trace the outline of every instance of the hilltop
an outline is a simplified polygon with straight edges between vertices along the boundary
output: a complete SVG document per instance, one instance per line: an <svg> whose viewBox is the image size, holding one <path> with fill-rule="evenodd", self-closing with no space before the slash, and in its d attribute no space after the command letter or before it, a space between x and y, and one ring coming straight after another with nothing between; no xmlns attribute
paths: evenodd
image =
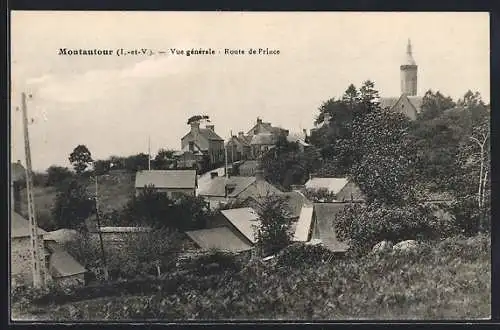
<svg viewBox="0 0 500 330"><path fill-rule="evenodd" d="M104 212L108 212L113 210L122 208L134 193L134 187L135 173L123 171L111 171L110 173L99 176L98 181L98 193L100 210ZM38 219L39 226L43 229L48 230L52 230L56 228L51 228L53 222L52 217L51 210L55 202L57 191L55 187L39 186L34 186L34 198ZM21 190L21 211L22 215L27 216L28 211L26 189ZM93 178L86 179L87 190L91 196L95 196L95 182Z"/></svg>

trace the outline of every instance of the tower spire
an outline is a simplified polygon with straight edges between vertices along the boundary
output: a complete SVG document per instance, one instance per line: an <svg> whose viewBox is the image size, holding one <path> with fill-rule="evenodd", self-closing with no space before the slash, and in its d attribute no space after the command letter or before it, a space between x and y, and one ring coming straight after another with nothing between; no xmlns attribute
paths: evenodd
<svg viewBox="0 0 500 330"><path fill-rule="evenodd" d="M411 42L410 38L408 38L407 49L407 54L411 56L412 54L412 49Z"/></svg>
<svg viewBox="0 0 500 330"><path fill-rule="evenodd" d="M413 57L412 50L412 46L410 38L408 38L406 50L406 55L403 63L400 67L401 75L401 93L409 96L413 96L417 95L417 70L418 70L416 62Z"/></svg>

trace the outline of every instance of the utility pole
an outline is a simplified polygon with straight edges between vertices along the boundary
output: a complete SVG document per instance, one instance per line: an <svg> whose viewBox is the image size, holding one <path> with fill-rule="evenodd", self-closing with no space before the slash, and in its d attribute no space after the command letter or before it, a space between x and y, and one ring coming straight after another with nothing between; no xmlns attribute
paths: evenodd
<svg viewBox="0 0 500 330"><path fill-rule="evenodd" d="M30 233L30 242L31 258L33 278L33 286L36 288L45 288L45 258L40 249L40 245L38 233L38 228L35 209L33 191L33 181L30 146L29 140L28 121L27 109L26 94L22 92L22 109L24 132L25 153L26 161L26 183L28 203L28 209Z"/></svg>
<svg viewBox="0 0 500 330"><path fill-rule="evenodd" d="M149 135L148 140L148 169L150 172L151 168L151 140Z"/></svg>
<svg viewBox="0 0 500 330"><path fill-rule="evenodd" d="M97 228L99 237L102 256L103 262L103 267L104 277L106 281L109 279L109 276L107 268L107 263L104 246L101 229L99 210L98 197L98 178L97 173L94 173L95 179L95 208L96 214Z"/></svg>
<svg viewBox="0 0 500 330"><path fill-rule="evenodd" d="M231 154L232 156L231 161L234 165L234 152L233 137L232 131L230 131L230 136L231 134L230 141L232 142L231 145Z"/></svg>

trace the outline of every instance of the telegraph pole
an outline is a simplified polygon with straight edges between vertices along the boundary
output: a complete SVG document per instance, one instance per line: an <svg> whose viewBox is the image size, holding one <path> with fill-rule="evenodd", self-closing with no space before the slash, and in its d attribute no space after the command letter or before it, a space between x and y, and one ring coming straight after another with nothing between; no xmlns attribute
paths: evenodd
<svg viewBox="0 0 500 330"><path fill-rule="evenodd" d="M38 233L38 228L35 209L33 191L33 180L31 158L30 144L29 140L28 121L27 109L26 94L22 92L22 108L24 135L26 166L26 183L28 203L28 210L30 233L30 242L31 258L33 278L33 286L36 288L45 288L45 258L40 249L40 245Z"/></svg>
<svg viewBox="0 0 500 330"><path fill-rule="evenodd" d="M102 256L103 261L103 265L104 279L107 281L109 278L109 276L107 268L107 263L104 246L101 229L99 210L98 197L98 177L96 171L95 173L95 205L96 217L98 232L99 237Z"/></svg>
<svg viewBox="0 0 500 330"><path fill-rule="evenodd" d="M149 135L148 140L148 169L150 172L151 168L151 140Z"/></svg>

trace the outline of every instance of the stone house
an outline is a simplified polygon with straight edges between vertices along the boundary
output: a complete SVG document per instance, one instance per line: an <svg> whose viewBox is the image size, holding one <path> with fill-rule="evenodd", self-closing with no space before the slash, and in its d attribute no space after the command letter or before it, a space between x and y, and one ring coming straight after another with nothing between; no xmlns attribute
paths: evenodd
<svg viewBox="0 0 500 330"><path fill-rule="evenodd" d="M45 269L44 275L46 282L54 282L63 286L70 285L83 285L85 282L85 277L86 269L81 265L70 255L54 240L45 237L48 233L38 227L39 245L39 250L44 255L40 257ZM11 212L10 254L11 260L10 265L12 286L32 285L33 281L31 261L31 251L29 222L16 212Z"/></svg>
<svg viewBox="0 0 500 330"><path fill-rule="evenodd" d="M239 161L244 160L250 159L252 156L251 141L245 136L243 132L239 132L237 137L234 134L226 144L228 159L231 162Z"/></svg>
<svg viewBox="0 0 500 330"><path fill-rule="evenodd" d="M202 196L209 204L211 209L214 209L228 202L242 201L250 197L256 198L276 194L283 193L276 187L264 180L262 173L259 171L255 177L227 176L229 177L214 176L202 187L198 191L198 196Z"/></svg>
<svg viewBox="0 0 500 330"><path fill-rule="evenodd" d="M181 151L188 151L194 153L194 154L199 153L208 158L209 166L212 167L215 165L223 163L225 159L224 146L224 141L220 136L215 133L214 125L208 125L204 128L200 128L200 121L191 122L191 129L186 135L181 138Z"/></svg>
<svg viewBox="0 0 500 330"><path fill-rule="evenodd" d="M247 132L246 139L250 141L251 149L251 155L253 159L257 158L268 150L274 147L278 141L279 137L288 137L289 131L285 129L278 127L272 126L272 124L268 122L263 122L261 118L257 118L255 125Z"/></svg>
<svg viewBox="0 0 500 330"><path fill-rule="evenodd" d="M10 171L11 176L10 185L10 192L11 204L16 212L20 213L21 203L20 205L21 198L21 194L22 186L25 185L26 174L25 169L19 159L16 163L12 163Z"/></svg>
<svg viewBox="0 0 500 330"><path fill-rule="evenodd" d="M176 199L183 195L196 196L197 178L196 170L149 170L145 171L138 171L136 175L135 184L136 195L138 195L147 187L154 187L159 192L166 193L169 198Z"/></svg>

